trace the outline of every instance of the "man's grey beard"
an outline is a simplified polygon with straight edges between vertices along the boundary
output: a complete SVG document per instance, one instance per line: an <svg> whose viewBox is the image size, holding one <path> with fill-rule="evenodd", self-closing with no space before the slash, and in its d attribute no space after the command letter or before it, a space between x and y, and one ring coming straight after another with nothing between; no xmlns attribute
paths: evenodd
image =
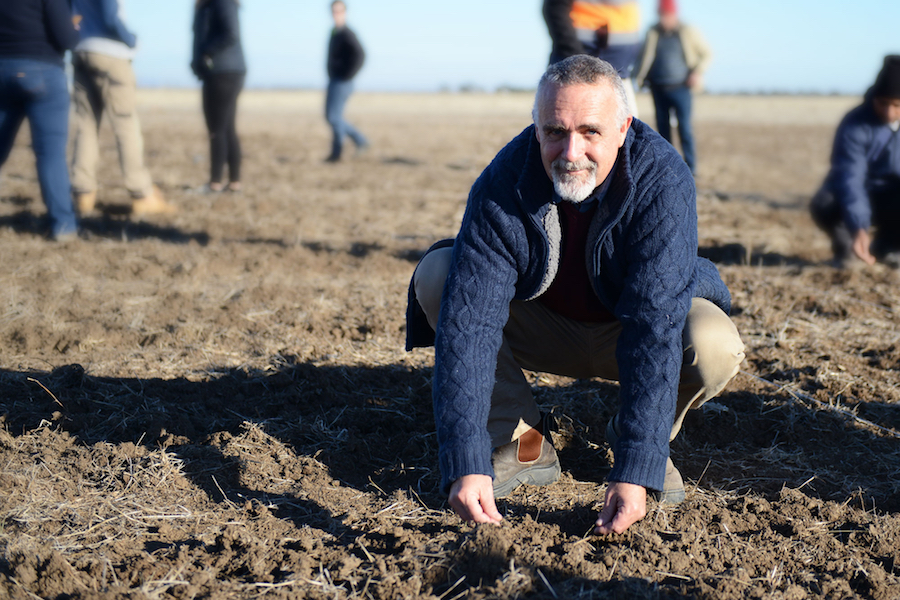
<svg viewBox="0 0 900 600"><path fill-rule="evenodd" d="M558 158L551 163L551 170L554 189L562 200L574 203L580 203L590 197L597 185L596 178L597 164L585 157L581 161L571 162ZM588 170L587 179L571 175L571 171Z"/></svg>

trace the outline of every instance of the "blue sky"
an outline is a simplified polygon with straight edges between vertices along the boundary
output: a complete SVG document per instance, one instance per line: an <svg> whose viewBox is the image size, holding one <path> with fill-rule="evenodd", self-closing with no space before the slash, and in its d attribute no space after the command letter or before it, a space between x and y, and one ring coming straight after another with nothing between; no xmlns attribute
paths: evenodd
<svg viewBox="0 0 900 600"><path fill-rule="evenodd" d="M801 92L862 94L873 80L886 53L900 54L900 0L815 1L811 0L678 0L682 19L700 28L716 54L705 81L711 92ZM550 44L541 13L541 0L455 0L451 2L395 0L348 0L350 24L366 48L369 57L357 81L357 89L373 91L433 91L471 85L490 90L500 86L533 87L546 65ZM243 0L241 11L243 41L249 64L248 87L320 88L325 84L324 59L331 20L328 0ZM134 63L140 85L182 87L198 85L189 70L193 0L124 0L128 25L139 35L139 54ZM655 22L656 0L641 0L644 29Z"/></svg>

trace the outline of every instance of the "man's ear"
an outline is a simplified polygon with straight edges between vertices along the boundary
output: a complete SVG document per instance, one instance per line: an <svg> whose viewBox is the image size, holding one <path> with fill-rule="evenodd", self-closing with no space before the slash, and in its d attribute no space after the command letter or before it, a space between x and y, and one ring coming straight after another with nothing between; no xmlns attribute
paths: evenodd
<svg viewBox="0 0 900 600"><path fill-rule="evenodd" d="M541 139L542 137L542 133L541 129L537 123L536 121L534 124L535 131L535 135L536 139L539 144L543 141Z"/></svg>
<svg viewBox="0 0 900 600"><path fill-rule="evenodd" d="M628 129L629 129L633 121L633 116L629 116L624 123L620 130L620 136L621 134L620 142L618 147L622 147L627 136Z"/></svg>

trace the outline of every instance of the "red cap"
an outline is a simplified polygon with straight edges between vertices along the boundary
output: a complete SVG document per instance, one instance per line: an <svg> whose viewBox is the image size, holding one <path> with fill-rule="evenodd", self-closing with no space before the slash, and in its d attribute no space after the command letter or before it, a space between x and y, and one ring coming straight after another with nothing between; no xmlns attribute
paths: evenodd
<svg viewBox="0 0 900 600"><path fill-rule="evenodd" d="M677 9L675 0L660 0L659 5L659 14L673 14L677 12Z"/></svg>

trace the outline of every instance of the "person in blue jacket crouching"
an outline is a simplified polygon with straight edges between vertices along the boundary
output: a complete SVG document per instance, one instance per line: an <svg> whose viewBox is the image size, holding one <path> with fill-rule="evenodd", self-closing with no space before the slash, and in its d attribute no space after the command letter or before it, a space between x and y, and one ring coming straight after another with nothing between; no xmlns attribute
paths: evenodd
<svg viewBox="0 0 900 600"><path fill-rule="evenodd" d="M406 348L435 344L436 354L433 393L443 491L449 494L449 505L467 522L500 522L495 502L520 484L547 485L559 479L561 468L547 428L522 368L581 378L600 377L620 381L619 412L606 429L615 457L596 533L621 533L645 515L648 491L661 502L678 503L685 495L683 480L669 457L669 444L680 429L685 413L719 393L740 368L745 348L729 316L730 294L713 264L697 255L696 189L689 169L672 146L648 126L631 116L622 80L609 63L587 55L576 55L551 65L538 83L533 123L501 151L473 185L458 237L435 245L419 262L410 285Z"/></svg>
<svg viewBox="0 0 900 600"><path fill-rule="evenodd" d="M900 55L886 57L874 84L865 95L863 103L849 112L840 123L835 136L831 157L831 167L823 185L812 200L810 208L814 220L831 238L835 266L847 266L858 259L870 266L881 260L895 267L900 266L900 134Z"/></svg>

